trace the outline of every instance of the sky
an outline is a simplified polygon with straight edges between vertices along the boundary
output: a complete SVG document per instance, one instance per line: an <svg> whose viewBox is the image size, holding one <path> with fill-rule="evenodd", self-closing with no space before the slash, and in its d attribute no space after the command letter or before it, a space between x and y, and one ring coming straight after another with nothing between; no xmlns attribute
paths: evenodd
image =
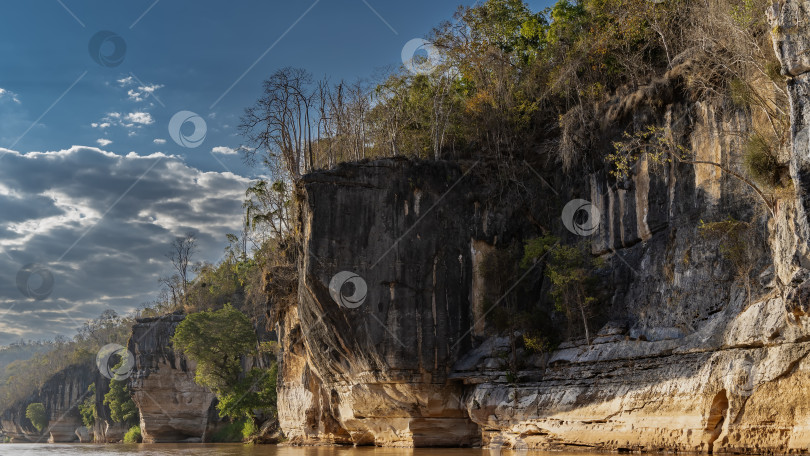
<svg viewBox="0 0 810 456"><path fill-rule="evenodd" d="M385 68L402 64L402 49L409 40L424 37L440 22L451 19L461 1L412 0L404 3L387 0L248 0L229 2L206 0L23 0L3 2L0 18L0 346L22 339L51 339L59 334L71 337L83 322L111 308L124 315L157 296L159 277L172 274L165 254L174 238L190 231L198 235L198 260L217 262L225 246L225 234L239 232L245 188L264 171L246 166L237 151L242 141L236 129L242 111L261 95L261 82L278 69L289 66L305 68L317 78L367 80ZM548 6L548 0L528 1L535 11Z"/></svg>

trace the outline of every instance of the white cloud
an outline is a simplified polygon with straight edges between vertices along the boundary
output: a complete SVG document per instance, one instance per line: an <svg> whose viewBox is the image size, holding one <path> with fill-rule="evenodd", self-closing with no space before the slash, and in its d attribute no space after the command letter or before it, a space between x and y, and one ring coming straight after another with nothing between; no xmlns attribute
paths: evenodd
<svg viewBox="0 0 810 456"><path fill-rule="evenodd" d="M156 144L161 145L166 143L166 141L165 139L157 138L153 140L153 143Z"/></svg>
<svg viewBox="0 0 810 456"><path fill-rule="evenodd" d="M154 94L157 90L165 86L156 84L155 84L150 85L140 86L136 89L129 89L127 93L130 100L132 101L139 102L145 100L147 96Z"/></svg>
<svg viewBox="0 0 810 456"><path fill-rule="evenodd" d="M174 238L188 231L197 233L199 249L195 260L216 261L225 245L225 234L239 232L242 218L241 203L250 180L227 172L207 172L191 167L179 158L158 153L146 156L130 153L124 156L92 147L75 146L67 150L23 154L6 150L0 172L0 214L5 214L0 229L0 277L14 277L22 264L44 263L56 278L53 292L47 300L25 302L13 308L0 319L0 344L23 338L46 338L72 330L78 321L96 317L104 308L112 308L121 313L154 299L157 293L157 277L171 275L171 266L164 256ZM23 302L13 280L0 280L0 309L9 309L14 302Z"/></svg>
<svg viewBox="0 0 810 456"><path fill-rule="evenodd" d="M100 122L102 123L93 122L92 124L91 122L91 127L96 128L104 129L109 127L111 125L110 122Z"/></svg>
<svg viewBox="0 0 810 456"><path fill-rule="evenodd" d="M217 146L212 149L212 153L214 153L224 155L235 155L238 153L237 149L229 148L231 147L221 146Z"/></svg>
<svg viewBox="0 0 810 456"><path fill-rule="evenodd" d="M131 84L135 81L134 80L132 76L128 76L128 77L121 79L117 80L118 84L123 87Z"/></svg>
<svg viewBox="0 0 810 456"><path fill-rule="evenodd" d="M123 118L131 124L146 125L151 125L154 121L150 113L146 112L133 112L128 114ZM124 125L127 126L132 126L130 125Z"/></svg>
<svg viewBox="0 0 810 456"><path fill-rule="evenodd" d="M96 140L96 141L101 147L105 147L114 142L110 140L105 138L101 138Z"/></svg>
<svg viewBox="0 0 810 456"><path fill-rule="evenodd" d="M19 104L21 103L19 99L17 94L6 89L2 88L0 88L0 99L9 98L16 103Z"/></svg>

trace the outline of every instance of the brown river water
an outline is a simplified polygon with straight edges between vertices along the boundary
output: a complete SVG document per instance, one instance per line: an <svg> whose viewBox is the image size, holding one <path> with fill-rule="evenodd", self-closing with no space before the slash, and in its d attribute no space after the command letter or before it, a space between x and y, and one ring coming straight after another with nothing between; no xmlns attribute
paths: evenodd
<svg viewBox="0 0 810 456"><path fill-rule="evenodd" d="M496 450L482 449L448 449L430 448L406 449L363 447L290 447L270 445L212 444L83 444L0 444L0 456L11 455L28 456L51 455L77 455L110 456L135 454L152 456L165 455L200 456L204 455L221 456L552 456L592 456L597 453L570 453L556 452Z"/></svg>

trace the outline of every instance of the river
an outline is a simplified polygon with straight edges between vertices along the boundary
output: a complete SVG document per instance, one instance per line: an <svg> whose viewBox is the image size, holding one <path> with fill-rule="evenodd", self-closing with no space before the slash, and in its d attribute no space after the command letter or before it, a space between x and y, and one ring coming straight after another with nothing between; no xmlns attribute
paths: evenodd
<svg viewBox="0 0 810 456"><path fill-rule="evenodd" d="M0 444L0 456L11 455L19 456L62 455L77 455L110 456L135 454L147 456L170 455L195 456L199 455L226 456L500 456L540 456L544 455L563 456L588 456L588 453L568 453L558 452L550 453L538 451L521 451L477 449L451 449L429 448L407 449L365 447L292 447L269 445L213 444L59 444Z"/></svg>

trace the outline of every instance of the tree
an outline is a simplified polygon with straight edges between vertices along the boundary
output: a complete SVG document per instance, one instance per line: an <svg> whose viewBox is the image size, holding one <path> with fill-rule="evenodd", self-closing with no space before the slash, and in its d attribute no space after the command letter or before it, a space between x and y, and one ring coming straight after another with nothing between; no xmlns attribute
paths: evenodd
<svg viewBox="0 0 810 456"><path fill-rule="evenodd" d="M255 353L257 341L256 334L247 316L227 303L221 310L205 311L189 315L179 324L172 339L175 347L196 363L195 381L199 384L207 387L216 393L228 389L229 385L236 385L241 371L241 357Z"/></svg>
<svg viewBox="0 0 810 456"><path fill-rule="evenodd" d="M266 228L270 236L280 240L285 238L290 234L293 221L292 187L282 180L271 183L264 180L260 180L253 183L246 191L246 198L243 204L246 214L246 221L251 229Z"/></svg>
<svg viewBox="0 0 810 456"><path fill-rule="evenodd" d="M38 432L42 432L47 426L49 421L47 417L45 409L43 403L31 403L27 407L25 415L36 429Z"/></svg>
<svg viewBox="0 0 810 456"><path fill-rule="evenodd" d="M79 404L79 410L84 426L91 430L94 425L97 417L96 402L96 389L95 382L89 385L87 390L88 396L83 402Z"/></svg>
<svg viewBox="0 0 810 456"><path fill-rule="evenodd" d="M590 333L588 320L598 299L592 292L593 280L592 271L603 266L603 261L592 257L583 245L573 246L560 244L559 239L552 235L547 235L527 241L524 250L524 256L521 262L522 267L527 268L535 261L540 258L546 257L545 268L545 274L550 280L552 286L551 294L554 299L557 310L565 313L570 323L578 313L582 321L586 342L590 344Z"/></svg>
<svg viewBox="0 0 810 456"><path fill-rule="evenodd" d="M117 423L122 423L131 424L136 423L139 419L139 412L134 402L131 397L126 381L119 381L114 379L110 381L110 390L105 394L103 402L110 409L110 416L113 421Z"/></svg>
<svg viewBox="0 0 810 456"><path fill-rule="evenodd" d="M196 251L196 237L193 233L189 232L182 237L178 237L172 242L170 251L166 255L171 262L178 275L182 292L183 303L187 305L186 300L189 282L189 267L191 258Z"/></svg>
<svg viewBox="0 0 810 456"><path fill-rule="evenodd" d="M306 152L309 145L309 160L312 164L311 148L312 126L310 122L310 112L314 91L312 85L312 75L304 69L286 67L276 72L263 82L264 92L255 105L245 110L239 128L250 146L244 149L249 161L255 161L257 157L266 165L280 174L283 178L298 179L306 169Z"/></svg>
<svg viewBox="0 0 810 456"><path fill-rule="evenodd" d="M195 383L208 388L216 394L219 400L218 409L221 415L233 418L252 417L252 409L275 409L275 371L265 371L254 368L243 376L241 360L244 356L257 354L257 338L249 319L243 314L228 304L224 308L214 311L205 311L187 316L178 326L172 339L174 346L197 364L195 375Z"/></svg>

